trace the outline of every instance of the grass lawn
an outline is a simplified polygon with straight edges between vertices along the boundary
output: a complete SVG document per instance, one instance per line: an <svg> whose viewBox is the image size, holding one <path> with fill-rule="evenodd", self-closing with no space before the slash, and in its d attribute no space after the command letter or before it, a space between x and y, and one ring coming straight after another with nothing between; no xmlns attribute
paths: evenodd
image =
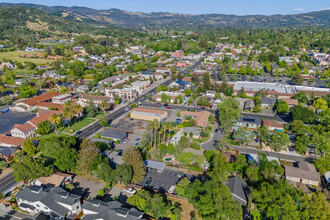
<svg viewBox="0 0 330 220"><path fill-rule="evenodd" d="M68 135L66 134L61 134L63 133L56 134L56 132L52 132L54 133L51 133L42 137L43 138L49 138L54 136L59 137L68 137Z"/></svg>
<svg viewBox="0 0 330 220"><path fill-rule="evenodd" d="M53 60L47 59L29 58L24 58L20 56L23 56L25 54L34 54L38 52L34 52L18 51L12 51L10 52L0 52L0 61L1 61L5 59L9 59L13 61L18 61L22 63L26 62L24 61L29 61L34 63L38 65L43 64L51 63L55 61Z"/></svg>
<svg viewBox="0 0 330 220"><path fill-rule="evenodd" d="M96 118L100 120L101 119L106 115L102 112L98 114L93 118Z"/></svg>
<svg viewBox="0 0 330 220"><path fill-rule="evenodd" d="M75 123L69 127L64 127L66 128L59 130L67 133L74 133L81 129L82 128L94 122L95 121L96 121L95 119L85 118L84 119L79 122L79 121ZM70 130L73 130L73 132L70 132Z"/></svg>

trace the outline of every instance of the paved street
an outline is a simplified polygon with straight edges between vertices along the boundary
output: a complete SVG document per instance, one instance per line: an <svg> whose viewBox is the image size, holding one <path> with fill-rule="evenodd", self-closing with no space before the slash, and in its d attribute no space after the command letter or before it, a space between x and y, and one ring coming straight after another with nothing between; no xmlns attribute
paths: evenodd
<svg viewBox="0 0 330 220"><path fill-rule="evenodd" d="M0 178L0 193L4 193L8 190L15 186L18 183L15 180L14 176L11 174L13 174L12 172L2 178L1 180Z"/></svg>

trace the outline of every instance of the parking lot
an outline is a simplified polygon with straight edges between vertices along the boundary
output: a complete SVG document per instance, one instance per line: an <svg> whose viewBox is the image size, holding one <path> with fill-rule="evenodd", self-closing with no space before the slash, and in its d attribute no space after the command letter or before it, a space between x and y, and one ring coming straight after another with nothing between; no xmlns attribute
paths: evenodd
<svg viewBox="0 0 330 220"><path fill-rule="evenodd" d="M23 124L34 117L35 117L35 114L31 113L9 111L9 112L1 114L0 115L0 134L3 134L9 132L12 127L16 124Z"/></svg>
<svg viewBox="0 0 330 220"><path fill-rule="evenodd" d="M155 170L148 170L145 178L136 185L138 185L142 186L144 188L152 190L157 190L160 192L166 192L168 193L177 194L176 189L172 192L169 191L172 186L176 186L176 185L182 178L186 177L190 180L192 180L196 178L195 176L187 174L183 174L180 178L179 175L180 172L165 168L162 172L159 172ZM148 187L145 186L145 184L150 177L152 178L150 183Z"/></svg>

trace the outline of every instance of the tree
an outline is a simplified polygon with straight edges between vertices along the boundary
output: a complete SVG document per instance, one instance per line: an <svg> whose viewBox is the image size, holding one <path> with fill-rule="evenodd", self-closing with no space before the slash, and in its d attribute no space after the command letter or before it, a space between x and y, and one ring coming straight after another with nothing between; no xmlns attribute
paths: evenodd
<svg viewBox="0 0 330 220"><path fill-rule="evenodd" d="M308 98L306 94L304 92L300 92L296 94L291 98L296 99L300 102L302 103L306 103L308 102Z"/></svg>
<svg viewBox="0 0 330 220"><path fill-rule="evenodd" d="M85 108L85 112L86 112L88 117L95 117L99 112L98 108L96 107L92 101L93 100L89 100L86 107Z"/></svg>
<svg viewBox="0 0 330 220"><path fill-rule="evenodd" d="M97 156L98 152L98 151L95 144L88 139L84 139L81 145L81 148L78 155L77 164L77 173L81 175L90 174L91 174L91 171L90 166L96 154Z"/></svg>
<svg viewBox="0 0 330 220"><path fill-rule="evenodd" d="M185 189L189 186L190 182L188 178L186 177L184 177L184 178L180 180L178 184L176 186L177 195L180 196L184 196L185 194Z"/></svg>
<svg viewBox="0 0 330 220"><path fill-rule="evenodd" d="M320 192L312 192L311 195L303 194L301 202L299 207L300 215L301 219L308 220L312 219L315 220L324 219L329 219L330 217L330 205L324 193Z"/></svg>
<svg viewBox="0 0 330 220"><path fill-rule="evenodd" d="M105 113L106 113L106 111L110 109L110 104L105 100L103 100L99 106L100 109Z"/></svg>
<svg viewBox="0 0 330 220"><path fill-rule="evenodd" d="M300 120L304 122L305 123L313 123L315 120L316 115L315 114L313 111L306 107L304 107L301 105L296 105L290 109L290 115L293 121L294 120Z"/></svg>
<svg viewBox="0 0 330 220"><path fill-rule="evenodd" d="M31 96L36 95L38 92L35 88L29 85L27 86L23 86L20 88L19 95L20 98L27 98Z"/></svg>
<svg viewBox="0 0 330 220"><path fill-rule="evenodd" d="M204 73L203 77L203 81L205 90L209 90L211 87L210 77L209 73L205 72L207 73Z"/></svg>
<svg viewBox="0 0 330 220"><path fill-rule="evenodd" d="M252 141L253 134L254 133L246 128L241 127L233 133L233 139L241 145L247 146L246 145L248 144L251 139Z"/></svg>
<svg viewBox="0 0 330 220"><path fill-rule="evenodd" d="M55 128L56 134L58 134L57 127L57 126L61 121L61 116L59 114L55 114L55 113L51 116L50 116L49 120L53 125Z"/></svg>
<svg viewBox="0 0 330 220"><path fill-rule="evenodd" d="M209 105L209 101L206 97L202 96L204 97L200 97L197 102L198 105L204 106L208 106Z"/></svg>
<svg viewBox="0 0 330 220"><path fill-rule="evenodd" d="M39 123L38 122L37 127L38 127L36 131L36 134L43 135L49 134L52 130L52 127L49 121L43 121Z"/></svg>
<svg viewBox="0 0 330 220"><path fill-rule="evenodd" d="M55 160L54 165L61 171L66 172L70 170L75 170L77 157L77 153L76 149L71 148L67 146L63 146L65 147L62 147L57 151L53 157Z"/></svg>
<svg viewBox="0 0 330 220"><path fill-rule="evenodd" d="M218 126L222 129L227 133L228 133L233 123L240 118L241 114L241 110L239 107L239 103L238 101L231 97L227 98L225 98L223 102L218 104L219 116L219 120L220 126Z"/></svg>
<svg viewBox="0 0 330 220"><path fill-rule="evenodd" d="M294 75L292 79L292 82L296 85L302 85L304 81L304 78L300 75L302 74L298 73Z"/></svg>
<svg viewBox="0 0 330 220"><path fill-rule="evenodd" d="M77 118L80 118L83 112L83 107L82 106L78 104L74 104L73 107L72 106L75 115L79 117Z"/></svg>
<svg viewBox="0 0 330 220"><path fill-rule="evenodd" d="M32 140L25 140L23 143L23 147L22 151L32 156L36 156L35 155L37 151L37 148L33 142Z"/></svg>
<svg viewBox="0 0 330 220"><path fill-rule="evenodd" d="M316 99L313 103L313 106L317 109L322 110L326 110L328 109L328 105L327 101L324 100L320 98Z"/></svg>
<svg viewBox="0 0 330 220"><path fill-rule="evenodd" d="M192 91L189 89L185 89L184 92L187 97L191 95Z"/></svg>
<svg viewBox="0 0 330 220"><path fill-rule="evenodd" d="M208 173L208 174L212 180L212 181L216 181L222 183L224 183L227 179L229 174L230 166L226 158L223 153L219 153L221 154L217 154L213 157L211 165L210 170Z"/></svg>
<svg viewBox="0 0 330 220"><path fill-rule="evenodd" d="M70 122L74 116L74 113L72 108L67 107L65 108L64 109L62 113L62 116L65 121L66 119L67 124L68 122L69 128L70 126Z"/></svg>
<svg viewBox="0 0 330 220"><path fill-rule="evenodd" d="M29 156L26 155L21 157L17 160L11 165L13 169L13 177L14 175L16 181L18 182L23 181L33 180L38 178L42 176L48 176L52 174L53 172L53 168L52 166L48 166L46 165L46 161L45 159L41 157L37 158L33 158Z"/></svg>
<svg viewBox="0 0 330 220"><path fill-rule="evenodd" d="M289 112L289 107L287 103L288 102L286 102L282 100L278 100L274 106L274 108L277 114L284 114Z"/></svg>
<svg viewBox="0 0 330 220"><path fill-rule="evenodd" d="M127 165L131 166L133 170L133 174L132 181L133 183L137 183L143 179L145 175L146 172L143 159L140 152L134 147L131 147L125 151L123 155L123 160L125 165Z"/></svg>
<svg viewBox="0 0 330 220"><path fill-rule="evenodd" d="M328 154L324 156L321 156L315 160L315 166L321 175L323 175L328 171L330 170L330 155Z"/></svg>
<svg viewBox="0 0 330 220"><path fill-rule="evenodd" d="M271 140L269 144L272 149L276 151L280 151L281 150L289 145L290 141L289 135L284 132L276 132L271 136Z"/></svg>
<svg viewBox="0 0 330 220"><path fill-rule="evenodd" d="M107 127L109 125L109 121L107 120L105 116L104 116L99 119L99 123L104 127Z"/></svg>

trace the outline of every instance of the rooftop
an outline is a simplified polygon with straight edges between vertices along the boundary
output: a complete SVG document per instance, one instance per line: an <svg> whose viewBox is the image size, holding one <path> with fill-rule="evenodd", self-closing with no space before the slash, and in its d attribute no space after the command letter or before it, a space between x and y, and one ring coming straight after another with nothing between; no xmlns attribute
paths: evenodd
<svg viewBox="0 0 330 220"><path fill-rule="evenodd" d="M320 182L320 176L318 172L316 170L315 166L307 162L300 162L299 164L298 162L298 167L285 166L285 174L286 176L295 177L303 179L306 179Z"/></svg>
<svg viewBox="0 0 330 220"><path fill-rule="evenodd" d="M2 135L0 135L0 145L2 144L6 144L14 146L22 146L24 141L26 140L22 138L8 136Z"/></svg>

